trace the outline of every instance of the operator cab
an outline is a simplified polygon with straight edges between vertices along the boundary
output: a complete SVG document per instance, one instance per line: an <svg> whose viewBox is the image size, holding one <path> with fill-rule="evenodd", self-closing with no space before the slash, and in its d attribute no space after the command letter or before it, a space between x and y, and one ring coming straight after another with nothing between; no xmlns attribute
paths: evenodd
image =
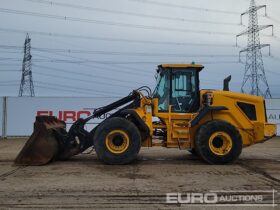
<svg viewBox="0 0 280 210"><path fill-rule="evenodd" d="M199 91L199 72L205 67L197 64L163 64L158 66L156 78L157 78L157 85L153 94L153 98L158 98L158 112L168 112L168 107L171 105L172 112L183 113L187 113L196 112L199 107L199 98L200 100Z"/></svg>

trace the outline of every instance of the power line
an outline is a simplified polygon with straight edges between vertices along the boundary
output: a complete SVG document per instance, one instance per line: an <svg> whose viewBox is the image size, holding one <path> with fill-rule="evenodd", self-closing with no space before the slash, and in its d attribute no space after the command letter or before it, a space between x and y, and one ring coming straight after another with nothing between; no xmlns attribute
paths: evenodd
<svg viewBox="0 0 280 210"><path fill-rule="evenodd" d="M280 61L280 58L276 56L272 55L270 56L268 57L274 60L279 61Z"/></svg>
<svg viewBox="0 0 280 210"><path fill-rule="evenodd" d="M84 88L75 86L63 85L55 83L45 82L40 81L36 81L36 83L44 85L48 85L52 87L60 87L64 88L77 90L88 91L92 93L92 92L97 93L95 92L105 94L110 94L110 96L120 94L118 93L107 91L102 91L94 89Z"/></svg>
<svg viewBox="0 0 280 210"><path fill-rule="evenodd" d="M95 78L99 78L109 80L120 82L127 83L137 84L141 84L141 83L133 81L124 80L118 79L112 77L110 78L111 77L106 77L98 75L90 74L82 72L73 71L62 69L48 67L40 65L34 64L33 66L44 69L46 69L57 72L64 72L68 74L72 74L82 76Z"/></svg>
<svg viewBox="0 0 280 210"><path fill-rule="evenodd" d="M1 50L0 53L14 54L21 54L23 52L13 51L7 51Z"/></svg>
<svg viewBox="0 0 280 210"><path fill-rule="evenodd" d="M236 64L240 65L241 63L242 62L234 61L209 61L211 62L207 61L204 62L200 61L202 62L197 62L203 64L203 65L207 65L205 64L209 65L224 64Z"/></svg>
<svg viewBox="0 0 280 210"><path fill-rule="evenodd" d="M280 21L275 18L274 18L270 16L266 15L265 17L273 21L278 24L280 24Z"/></svg>
<svg viewBox="0 0 280 210"><path fill-rule="evenodd" d="M155 41L144 40L134 39L128 39L118 38L104 37L88 36L78 35L68 34L58 33L46 32L30 30L23 30L7 28L0 28L0 31L4 32L13 33L25 33L23 34L29 33L34 35L45 36L57 37L66 38L82 39L89 40L110 41L115 42L120 42L131 43L144 44L165 45L186 46L191 46L206 47L204 46L213 47L236 47L235 44L230 45L228 44L215 44L203 43L183 42L175 42Z"/></svg>
<svg viewBox="0 0 280 210"><path fill-rule="evenodd" d="M104 12L102 13L116 14L121 15L138 17L142 18L157 19L174 21L187 22L197 23L208 24L228 25L240 26L241 25L237 23L227 22L214 21L200 20L190 19L178 17L171 17L155 15L150 15L142 13L129 12L125 11L112 10L100 8L74 4L56 2L52 1L44 0L24 0L26 1L34 3L45 4L45 5L63 7L75 9L91 11Z"/></svg>
<svg viewBox="0 0 280 210"><path fill-rule="evenodd" d="M118 65L112 64L97 64L93 65L85 64L76 64L79 65L87 67L92 67L98 69L109 71L118 71L118 73L123 73L128 74L126 73L131 73L132 70L136 70L133 73L134 76L141 76L150 75L149 73L143 72L143 68L136 68L135 65L133 66ZM77 47L77 45L73 45L73 42L68 42L64 40L59 40L59 41L58 43L63 43L67 45L68 46L73 46ZM51 53L53 54L62 55L62 56L74 58L74 57L65 54L55 53ZM58 41L58 40L53 40L51 38L51 41ZM43 37L46 39L50 40L49 38ZM86 48L89 50L92 50L88 48ZM80 57L75 57L75 58L79 58ZM98 66L101 65L102 67ZM130 71L127 71L128 70Z"/></svg>
<svg viewBox="0 0 280 210"><path fill-rule="evenodd" d="M102 93L109 94L109 96L115 95L113 96L115 96L119 94L119 93L110 92L106 91L100 91L95 89L83 88L75 86L70 85L72 86L63 85L55 83L44 82L40 81L35 81L35 85L37 89L38 88L38 84L41 85L48 85L47 89L49 89L49 87L53 90L59 90L61 89L56 87L60 87L65 88L61 90L64 90L68 92L71 92L71 90L82 90L77 92L80 93L87 94L89 93L83 91L96 92L94 93L98 92ZM0 80L0 86L14 86L18 85L15 83L19 81L6 81L9 83L13 82L16 84L3 84ZM209 80L204 80L203 84L204 83L208 83L217 84L217 82L221 82L223 80L219 81ZM81 92L82 91L84 92Z"/></svg>
<svg viewBox="0 0 280 210"><path fill-rule="evenodd" d="M6 66L15 66L19 67L21 65L17 64L9 63L4 63L0 62L1 67Z"/></svg>
<svg viewBox="0 0 280 210"><path fill-rule="evenodd" d="M222 64L220 63L229 64L239 64L240 66L240 63L236 61L226 61L220 62L216 61L218 62L202 62L205 64ZM47 67L39 65L35 64L37 65L34 64L33 66L40 67L48 69L51 69L59 71L62 69L60 69ZM76 73L80 75L83 75L83 73L72 72L74 73L72 74L76 74ZM116 79L109 78L108 79L114 80ZM65 70L65 72L68 72L68 70ZM87 76L87 74L84 75ZM207 81L209 81L208 79ZM132 83L134 83L133 81Z"/></svg>
<svg viewBox="0 0 280 210"><path fill-rule="evenodd" d="M0 86L17 86L19 84L0 84Z"/></svg>
<svg viewBox="0 0 280 210"><path fill-rule="evenodd" d="M265 71L273 74L275 74L280 75L280 72L276 72L268 70Z"/></svg>
<svg viewBox="0 0 280 210"><path fill-rule="evenodd" d="M1 84L6 83L17 83L17 85L19 81L17 80L6 80L4 81L0 81L0 83L3 83Z"/></svg>
<svg viewBox="0 0 280 210"><path fill-rule="evenodd" d="M21 59L15 58L4 57L0 57L0 61L21 61Z"/></svg>
<svg viewBox="0 0 280 210"><path fill-rule="evenodd" d="M88 50L70 49L48 48L32 47L32 50L36 51L45 52L55 52L72 53L77 54L75 53L84 54L90 54L109 55L114 55L119 56L117 55L136 56L149 56L147 57L154 56L159 56L178 57L210 57L214 56L225 57L234 57L237 55L223 55L225 54L215 55L192 54L188 54L168 53L158 53L138 52L129 52L113 51L93 50ZM0 48L9 49L20 49L23 47L14 46L10 46L0 45Z"/></svg>
<svg viewBox="0 0 280 210"><path fill-rule="evenodd" d="M84 88L72 86L62 85L54 83L49 83L38 81L34 82L37 84L38 83L46 85L49 85L53 87L62 87L65 89L58 89L60 90L66 91L68 92L71 90L66 90L65 88L77 90L81 90L93 92L97 92L101 93L110 94L109 96L112 96L112 94L116 95L120 93L116 93L109 91L100 91L100 90ZM0 86L17 86L18 81L16 80L9 80L4 81L0 81ZM44 74L42 75L47 76L56 77L63 78L61 77L56 75ZM78 91L79 94L80 93L86 93L84 92ZM57 90L57 88L50 88L56 90ZM36 87L40 87L38 86L36 85ZM72 79L74 80L74 78L71 78ZM70 78L66 78L69 79L71 79ZM91 82L94 83L94 81ZM48 89L50 89L49 86ZM73 91L76 92L78 92L77 91ZM85 82L84 79L83 81ZM13 83L15 84L10 84ZM76 78L75 80L77 80ZM46 86L45 88L47 88Z"/></svg>
<svg viewBox="0 0 280 210"><path fill-rule="evenodd" d="M23 50L23 47L22 46L8 45L0 45L1 50L2 49L13 50Z"/></svg>
<svg viewBox="0 0 280 210"><path fill-rule="evenodd" d="M133 66L134 67L129 66L129 67L124 65L118 64L119 65L113 64L112 64L109 66L115 68L119 69L117 70L118 72L120 68L121 70L125 69L130 70L130 71L133 70L137 71L132 73L135 75L135 74L137 75L141 75L138 73L143 73L142 77L143 76L150 75L150 72L143 72L143 68L139 69L141 68L136 68ZM104 65L103 63L102 65Z"/></svg>
<svg viewBox="0 0 280 210"><path fill-rule="evenodd" d="M152 64L156 65L164 63L178 63L178 61L168 61L164 60L158 61L136 61L138 60L132 61L121 61L101 60L79 60L59 59L33 59L34 62L51 63L62 63L77 64L96 63L96 64L109 65L113 64L117 65L121 64L125 65L140 64ZM205 62L198 62L196 63L210 64L229 63L238 63L238 61L207 61ZM7 58L9 60L14 61L20 61L20 59L12 58ZM218 56L212 56L210 57L214 57L218 58ZM3 59L7 59L5 58L3 58ZM239 56L234 56L237 57ZM129 72L132 73L134 72ZM0 59L1 61L1 57Z"/></svg>
<svg viewBox="0 0 280 210"><path fill-rule="evenodd" d="M32 60L36 62L49 63L66 63L73 64L84 65L88 63L94 63L104 65L123 65L142 64L151 64L156 65L164 63L178 63L178 61L168 61L164 60L160 61L120 61L102 60L79 60L59 59L34 59ZM239 63L240 65L240 62L236 61L204 61L206 62L200 61L195 63L209 64L213 64L230 63ZM1 61L1 59L5 60L6 59L12 61L20 61L20 59L12 58L0 58ZM219 58L219 56L210 56L213 57ZM133 73L131 72L126 72L129 73ZM128 67L127 67L128 69L130 68ZM237 57L239 56L234 56Z"/></svg>
<svg viewBox="0 0 280 210"><path fill-rule="evenodd" d="M97 81L88 80L76 78L66 76L62 76L54 74L38 72L34 72L34 74L50 77L55 78L60 78L66 80L78 81L91 84L98 84L107 86L118 87L129 88L133 88L132 86L120 85L109 83L108 83Z"/></svg>
<svg viewBox="0 0 280 210"><path fill-rule="evenodd" d="M88 92L86 92L75 90L64 89L64 88L53 87L41 85L37 85L36 83L36 88L45 89L59 91L57 90L61 91L73 93L86 94L88 95ZM101 94L96 94L99 95Z"/></svg>
<svg viewBox="0 0 280 210"><path fill-rule="evenodd" d="M129 70L129 71L121 69L117 70L115 69L109 68L107 66L104 68L105 67L100 67L92 64L78 63L73 63L71 64L81 65L86 67L90 67L95 69L93 70L99 70L111 72L113 71L115 73L117 71L117 73L126 73L124 74L133 73L135 75L140 76L144 76L149 75L148 73L144 72L132 72L133 68L127 67L124 68ZM86 61L88 59L79 58L81 57L76 57L68 55L62 55L59 53L53 53L51 54L56 54L61 56L68 57L72 58L79 59ZM48 56L44 56L40 55L40 57L44 57L49 59L53 59L53 58ZM103 64L101 65L109 65L114 68L115 68L114 64ZM134 70L136 70L135 68Z"/></svg>
<svg viewBox="0 0 280 210"><path fill-rule="evenodd" d="M122 66L121 68L123 69L119 70L118 69L118 73L120 72L127 73L131 73L131 70L135 70L139 72L133 72L133 74L141 76L145 75L143 74L145 73L141 72L144 69L139 69L134 67L130 67ZM2 45L0 45L0 48L9 49L22 49L22 47L20 46L3 45ZM106 69L97 66L91 65L83 65L86 66L91 67L95 67L99 69L111 71L116 71L115 69L111 69L106 66ZM82 58L71 56L63 54L55 53L57 52L52 52L52 54L55 54L67 57L82 59ZM116 66L112 64L111 67L120 69L120 65ZM129 71L130 72L122 70L124 69L128 69ZM51 57L44 56L44 57L49 58ZM46 51L44 52L51 53L47 51ZM68 48L67 51L69 51ZM145 74L146 75L148 75L149 74Z"/></svg>
<svg viewBox="0 0 280 210"><path fill-rule="evenodd" d="M125 62L117 61L119 62L109 61L103 61L91 60L69 55L57 53L57 52L72 53L70 52L79 53L87 53L92 54L90 53L96 54L94 53L109 54L124 55L133 54L133 52L127 52L107 51L103 51L85 50L65 49L43 48L34 47L31 49L36 50L37 50L41 52L54 53L58 55L79 59L83 59L81 61L79 60L71 60L71 61L63 59L58 59L51 57L39 55L37 56L48 58L48 60L40 59L35 60L35 61L42 62L48 62L46 61L53 62L67 62L80 64L85 63L95 63L103 65L114 64L116 68L125 68L130 69L128 70L134 69L138 71L142 71L144 69L140 69L132 67L121 67L118 65L125 64L133 64L137 63L146 64L158 64L163 62L138 61ZM229 54L212 54L214 55L208 54L195 54L191 55L183 54L178 54L150 53L146 53L142 52L140 53L135 53L135 56L162 56L164 55L169 56L173 55L175 57L180 57L178 56L187 57L238 57L237 55ZM16 46L0 45L0 48L5 48L10 49L19 48L21 47ZM12 60L17 61L17 59L13 58L0 58L0 59L7 60ZM220 63L220 61L214 62L208 62L207 60L206 64L211 64ZM237 63L234 61L223 61L223 63ZM94 66L90 66L88 67L94 67L99 68L101 67ZM106 69L110 71L114 71L116 70L110 69ZM131 73L127 71L126 71L123 73ZM139 72L132 72L136 74ZM115 65L117 64L118 66Z"/></svg>
<svg viewBox="0 0 280 210"><path fill-rule="evenodd" d="M72 53L91 54L107 55L114 56L124 55L129 56L141 56L152 57L150 56L157 57L161 57L159 56L166 57L164 56L169 57L238 57L235 55L229 55L221 54L217 55L197 54L188 54L168 53L158 53L138 52L129 52L111 51L85 50L81 50L61 49L41 48L33 47L32 49L36 51L47 52L55 52Z"/></svg>
<svg viewBox="0 0 280 210"><path fill-rule="evenodd" d="M131 0L129 1L139 2L143 3L156 5L161 6L177 8L184 9L193 10L203 12L220 13L225 14L227 14L236 15L241 13L237 11L221 10L213 9L197 7L181 5L168 3L161 2L150 0Z"/></svg>
<svg viewBox="0 0 280 210"><path fill-rule="evenodd" d="M139 72L133 72L133 74L141 76L145 76L150 75L150 74L142 72L141 73L142 69L138 69L134 67L127 67L123 66L121 70L118 70L118 73L122 72L123 73L131 73L131 70L135 70ZM65 57L78 58L76 59L88 60L86 59L63 54L56 53L58 52L53 51L53 49L47 50L46 48L35 48L35 50L39 50L40 51L42 49L42 52L45 52L60 55ZM108 65L106 68L92 65L80 64L88 67L93 67L101 70L108 71L115 71L117 70L113 69L108 68ZM0 48L9 49L22 49L22 47L20 46L4 45L0 45ZM12 61L18 61L17 59L13 58L0 58L4 60L7 59L12 59ZM51 59L53 59L53 58L45 56L39 55L37 56L39 56ZM120 68L119 66L116 66L112 64L111 67ZM62 51L65 51L69 52L69 49L67 49ZM127 69L130 71L125 71L122 69ZM31 49L34 50L34 48ZM71 49L70 51L72 51ZM82 51L81 49L80 51Z"/></svg>
<svg viewBox="0 0 280 210"><path fill-rule="evenodd" d="M236 63L241 64L236 61L232 62L233 61L224 61L221 63ZM98 69L100 68L92 65L82 64L80 65L83 65L93 67ZM82 58L72 56L64 55L62 55L68 57L81 59ZM123 66L118 64L119 65L115 67L124 68ZM209 64L207 63L211 64L215 64L214 63L206 62L203 64ZM142 69L134 69L137 71L142 71ZM127 69L131 69L130 70L134 68L130 67ZM216 62L219 64L222 62ZM59 55L61 54L55 53ZM43 56L41 57L45 57L47 56ZM46 57L49 58L51 57ZM118 71L120 71L119 69ZM129 71L128 73L130 73ZM135 74L134 72L133 74Z"/></svg>
<svg viewBox="0 0 280 210"><path fill-rule="evenodd" d="M20 72L20 70L4 70L0 69L0 72ZM1 64L0 63L0 65L1 65Z"/></svg>
<svg viewBox="0 0 280 210"><path fill-rule="evenodd" d="M178 28L174 28L158 26L153 26L138 24L134 24L112 21L108 21L89 19L80 18L67 16L56 15L39 13L35 12L31 12L19 10L15 10L3 8L0 8L0 12L5 13L21 15L33 16L44 18L55 19L57 20L70 21L88 23L113 26L120 27L136 28L137 29L155 30L166 31L174 33L174 31L178 32L182 32L187 33L185 32L191 33L195 33L213 35L234 35L234 33L226 32L220 32L201 30L184 29Z"/></svg>

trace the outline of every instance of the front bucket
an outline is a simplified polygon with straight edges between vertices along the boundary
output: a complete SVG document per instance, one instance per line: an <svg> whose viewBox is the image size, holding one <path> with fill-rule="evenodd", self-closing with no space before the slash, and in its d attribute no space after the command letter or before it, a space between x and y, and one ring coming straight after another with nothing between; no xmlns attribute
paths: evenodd
<svg viewBox="0 0 280 210"><path fill-rule="evenodd" d="M56 135L57 131L61 130L66 128L66 123L57 119L56 117L36 117L36 120L34 124L34 130L32 134L18 155L15 160L15 165L44 165L48 163L55 158L59 151L58 135Z"/></svg>

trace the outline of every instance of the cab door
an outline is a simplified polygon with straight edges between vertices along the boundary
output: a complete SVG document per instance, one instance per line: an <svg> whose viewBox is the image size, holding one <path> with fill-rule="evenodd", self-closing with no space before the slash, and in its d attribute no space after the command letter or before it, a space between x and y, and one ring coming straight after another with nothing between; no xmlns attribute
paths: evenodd
<svg viewBox="0 0 280 210"><path fill-rule="evenodd" d="M197 111L199 106L199 91L198 72L194 69L185 69L183 70L172 70L171 93L170 103L172 106L172 112L179 113L188 113Z"/></svg>

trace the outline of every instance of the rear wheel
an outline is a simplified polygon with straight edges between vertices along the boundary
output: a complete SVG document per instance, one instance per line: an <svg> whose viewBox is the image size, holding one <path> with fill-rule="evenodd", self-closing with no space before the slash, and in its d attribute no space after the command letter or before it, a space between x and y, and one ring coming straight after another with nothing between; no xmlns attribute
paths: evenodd
<svg viewBox="0 0 280 210"><path fill-rule="evenodd" d="M238 158L241 153L242 149L242 140L240 135L238 131L235 127L228 123L223 121L214 120L207 123L200 128L196 138L196 147L201 157L207 162L211 164L225 164L233 162Z"/></svg>
<svg viewBox="0 0 280 210"><path fill-rule="evenodd" d="M127 164L133 161L136 157L139 152L141 145L141 136L139 131L137 127L131 122L123 118L116 117L110 118L101 123L98 127L95 132L94 139L94 143L95 149L99 159L108 164Z"/></svg>

